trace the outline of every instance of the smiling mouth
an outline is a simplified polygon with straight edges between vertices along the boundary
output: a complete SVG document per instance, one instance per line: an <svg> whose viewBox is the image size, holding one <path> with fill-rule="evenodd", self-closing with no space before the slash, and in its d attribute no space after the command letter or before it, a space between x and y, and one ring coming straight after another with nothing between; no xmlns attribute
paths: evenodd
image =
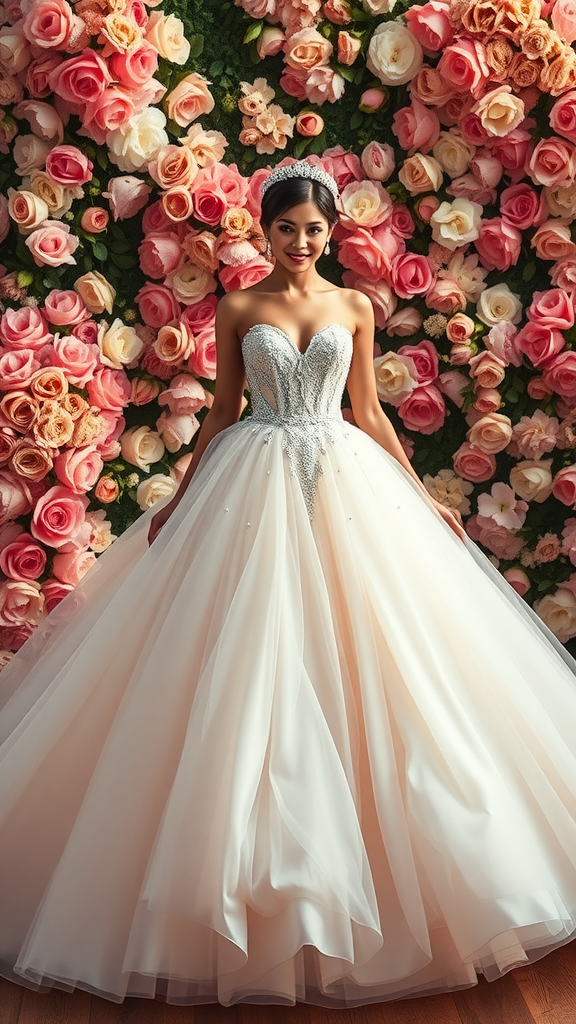
<svg viewBox="0 0 576 1024"><path fill-rule="evenodd" d="M301 254L297 254L287 253L288 256L292 259L299 261L309 258L310 254L309 253Z"/></svg>

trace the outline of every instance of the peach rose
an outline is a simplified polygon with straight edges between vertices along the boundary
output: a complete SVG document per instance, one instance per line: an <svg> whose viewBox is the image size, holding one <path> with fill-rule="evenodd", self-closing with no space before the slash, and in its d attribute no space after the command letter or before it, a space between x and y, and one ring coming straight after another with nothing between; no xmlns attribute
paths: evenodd
<svg viewBox="0 0 576 1024"><path fill-rule="evenodd" d="M446 328L446 336L451 343L462 343L472 337L475 329L475 325L473 320L465 314L461 313L456 313L449 321Z"/></svg>
<svg viewBox="0 0 576 1024"><path fill-rule="evenodd" d="M79 532L84 524L84 514L89 500L83 496L73 494L68 487L56 485L39 498L34 508L31 526L31 533L41 543L59 550L69 550Z"/></svg>
<svg viewBox="0 0 576 1024"><path fill-rule="evenodd" d="M506 363L490 352L484 351L471 358L469 363L471 376L481 388L497 388L500 383L504 380L505 374Z"/></svg>
<svg viewBox="0 0 576 1024"><path fill-rule="evenodd" d="M114 502L119 496L119 489L118 484L111 476L102 476L98 481L95 488L94 493L95 498L100 502L106 504Z"/></svg>
<svg viewBox="0 0 576 1024"><path fill-rule="evenodd" d="M368 178L382 182L388 180L395 168L395 163L394 152L391 146L386 143L382 144L373 140L363 150L361 156L362 167Z"/></svg>
<svg viewBox="0 0 576 1024"><path fill-rule="evenodd" d="M302 111L296 116L295 125L296 132L304 137L315 137L321 134L324 129L324 121L320 115L312 111Z"/></svg>
<svg viewBox="0 0 576 1024"><path fill-rule="evenodd" d="M200 124L192 124L185 135L178 140L180 144L188 147L192 152L199 167L205 167L212 166L222 160L228 142L221 132L213 130L204 130Z"/></svg>
<svg viewBox="0 0 576 1024"><path fill-rule="evenodd" d="M73 255L77 248L79 243L78 237L70 233L70 226L50 221L43 226L33 230L27 238L25 243L29 250L36 265L57 267L67 264L77 265Z"/></svg>
<svg viewBox="0 0 576 1024"><path fill-rule="evenodd" d="M190 52L190 44L184 35L184 27L182 21L173 14L167 15L157 11L152 11L149 17L145 38L150 45L163 57L168 61L180 65L185 65L188 60Z"/></svg>
<svg viewBox="0 0 576 1024"><path fill-rule="evenodd" d="M216 290L217 282L210 274L191 262L184 262L175 272L167 276L166 283L172 290L175 298L185 305L200 301L208 295Z"/></svg>
<svg viewBox="0 0 576 1024"><path fill-rule="evenodd" d="M280 27L265 25L256 42L257 53L261 60L269 56L274 56L280 52L283 48L285 40L285 34ZM325 4L324 11L325 16L328 17Z"/></svg>
<svg viewBox="0 0 576 1024"><path fill-rule="evenodd" d="M399 179L411 196L427 192L435 192L441 187L443 180L443 168L435 158L418 153L406 159L403 163L398 175Z"/></svg>
<svg viewBox="0 0 576 1024"><path fill-rule="evenodd" d="M181 127L185 127L203 115L211 112L214 107L214 99L208 88L209 82L200 75L195 72L186 76L166 97L167 108L169 118Z"/></svg>
<svg viewBox="0 0 576 1024"><path fill-rule="evenodd" d="M191 150L186 147L171 145L160 148L155 159L150 162L148 170L152 178L159 184L162 189L187 188L191 185L198 171L198 167Z"/></svg>
<svg viewBox="0 0 576 1024"><path fill-rule="evenodd" d="M576 634L576 597L567 589L558 588L553 594L547 594L542 598L534 602L533 608L545 624L554 634L560 642L565 643Z"/></svg>
<svg viewBox="0 0 576 1024"><path fill-rule="evenodd" d="M484 415L497 411L502 407L503 401L501 396L497 389L483 387L475 384L474 389L475 399L472 407L482 415Z"/></svg>
<svg viewBox="0 0 576 1024"><path fill-rule="evenodd" d="M154 351L163 362L171 364L180 364L192 354L194 347L194 338L184 322L174 322L165 326L161 327L157 337L153 344Z"/></svg>
<svg viewBox="0 0 576 1024"><path fill-rule="evenodd" d="M351 66L356 59L360 51L361 45L360 39L353 37L346 31L339 31L337 39L337 58L338 62L346 66Z"/></svg>
<svg viewBox="0 0 576 1024"><path fill-rule="evenodd" d="M177 452L184 445L189 445L193 437L200 425L195 416L187 415L168 414L163 411L156 423L156 427L168 451L172 453Z"/></svg>
<svg viewBox="0 0 576 1024"><path fill-rule="evenodd" d="M62 370L53 366L46 366L38 370L32 375L29 386L31 392L34 397L40 401L45 401L50 400L61 401L68 390L68 382Z"/></svg>
<svg viewBox="0 0 576 1024"><path fill-rule="evenodd" d="M407 337L414 335L421 329L423 316L414 307L405 307L402 309L393 313L385 323L386 334L390 337L394 336Z"/></svg>
<svg viewBox="0 0 576 1024"><path fill-rule="evenodd" d="M0 409L8 423L8 427L14 427L21 433L27 433L37 420L39 412L39 403L28 392L16 390L5 394L0 403Z"/></svg>
<svg viewBox="0 0 576 1024"><path fill-rule="evenodd" d="M96 271L91 271L76 279L74 287L90 313L100 314L105 311L111 314L116 295L116 291L103 275Z"/></svg>
<svg viewBox="0 0 576 1024"><path fill-rule="evenodd" d="M55 400L49 400L43 402L34 425L34 437L40 443L52 448L58 448L69 443L74 432L74 422L70 414Z"/></svg>
<svg viewBox="0 0 576 1024"><path fill-rule="evenodd" d="M86 574L96 561L96 555L91 551L83 551L79 552L73 551L60 553L54 556L53 563L53 570L55 577L62 582L75 587Z"/></svg>
<svg viewBox="0 0 576 1024"><path fill-rule="evenodd" d="M572 239L569 226L561 221L549 220L539 226L531 240L531 247L535 248L537 256L541 259L550 260L558 260L573 257L576 253L576 245Z"/></svg>
<svg viewBox="0 0 576 1024"><path fill-rule="evenodd" d="M466 435L467 440L475 447L479 448L487 454L495 454L505 449L512 438L512 424L508 416L498 413L493 413L480 417L469 430Z"/></svg>
<svg viewBox="0 0 576 1024"><path fill-rule="evenodd" d="M466 441L458 448L453 457L454 471L460 476L474 483L478 483L491 479L496 471L496 461L493 455Z"/></svg>
<svg viewBox="0 0 576 1024"><path fill-rule="evenodd" d="M29 533L21 533L15 540L4 547L0 553L0 568L6 577L12 580L29 581L37 580L44 571L47 559L46 552Z"/></svg>
<svg viewBox="0 0 576 1024"><path fill-rule="evenodd" d="M527 172L535 183L550 186L567 186L571 184L576 176L576 159L574 146L568 141L558 137L553 136L541 140L537 143L527 165Z"/></svg>
<svg viewBox="0 0 576 1024"><path fill-rule="evenodd" d="M576 3L572 0L556 0L552 6L551 14L552 24L555 30L565 43L572 44L576 39Z"/></svg>
<svg viewBox="0 0 576 1024"><path fill-rule="evenodd" d="M53 460L50 450L37 445L32 441L23 438L15 445L10 462L11 469L19 476L34 482L44 479L53 467Z"/></svg>
<svg viewBox="0 0 576 1024"><path fill-rule="evenodd" d="M140 508L145 511L159 501L174 494L177 486L176 481L169 476L162 474L156 474L147 479L142 481L137 488L136 500Z"/></svg>
<svg viewBox="0 0 576 1024"><path fill-rule="evenodd" d="M84 212L81 219L80 225L83 230L89 233L96 234L100 233L106 230L109 219L109 215L107 211L100 207L89 207Z"/></svg>
<svg viewBox="0 0 576 1024"><path fill-rule="evenodd" d="M456 279L447 274L436 279L425 296L426 304L430 308L446 314L451 314L459 310L465 310L467 303L467 297Z"/></svg>
<svg viewBox="0 0 576 1024"><path fill-rule="evenodd" d="M11 25L3 25L0 29L0 64L6 73L12 75L17 75L25 69L31 58L31 51L23 29L24 20L20 19Z"/></svg>
<svg viewBox="0 0 576 1024"><path fill-rule="evenodd" d="M284 53L285 63L290 67L297 70L304 70L310 72L320 65L327 65L333 51L333 46L328 40L313 28L305 28L292 34L286 41Z"/></svg>
<svg viewBox="0 0 576 1024"><path fill-rule="evenodd" d="M72 449L61 453L55 460L54 467L58 480L77 494L84 494L95 485L102 471L104 463L93 444L82 448Z"/></svg>
<svg viewBox="0 0 576 1024"><path fill-rule="evenodd" d="M44 608L44 600L39 583L23 580L8 580L0 585L0 625L9 627L14 625L31 623L38 620L42 615Z"/></svg>
<svg viewBox="0 0 576 1024"><path fill-rule="evenodd" d="M27 235L38 228L49 216L48 206L43 200L30 191L22 190L16 191L10 188L8 192L8 212L12 220L16 223L21 234Z"/></svg>
<svg viewBox="0 0 576 1024"><path fill-rule="evenodd" d="M478 238L482 214L482 207L465 199L456 199L453 203L443 202L431 217L432 233L434 239L448 249L453 250Z"/></svg>
<svg viewBox="0 0 576 1024"><path fill-rule="evenodd" d="M383 223L390 215L392 204L390 196L379 182L366 180L359 182L353 181L344 187L339 200L342 212L341 220L344 225L352 229L356 227L371 228Z"/></svg>
<svg viewBox="0 0 576 1024"><path fill-rule="evenodd" d="M507 135L521 124L525 117L525 108L522 99L512 94L512 89L510 85L502 84L482 96L471 111L479 117L486 134L491 137L497 136L502 137Z"/></svg>
<svg viewBox="0 0 576 1024"><path fill-rule="evenodd" d="M110 326L104 321L100 323L97 342L100 350L100 359L103 365L119 369L123 366L133 364L138 358L145 346L132 327L125 324L117 317Z"/></svg>

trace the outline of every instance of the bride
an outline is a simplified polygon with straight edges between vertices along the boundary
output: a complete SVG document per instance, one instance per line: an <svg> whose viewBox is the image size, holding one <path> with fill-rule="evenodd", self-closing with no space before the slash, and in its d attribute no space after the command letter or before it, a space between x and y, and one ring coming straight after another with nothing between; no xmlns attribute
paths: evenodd
<svg viewBox="0 0 576 1024"><path fill-rule="evenodd" d="M34 988L82 988L119 1002L128 996L160 997L174 1003L296 1002L349 1006L474 985L541 956L576 935L576 664L465 535L457 516L431 501L412 469L376 397L372 366L373 324L369 299L355 291L335 288L315 271L336 220L336 182L303 160L273 172L263 185L262 220L276 264L265 282L221 300L217 324L219 363L216 400L203 426L189 471L175 498L133 524L24 646L0 676L0 972ZM239 423L245 374L251 391L252 415ZM342 418L341 397L347 384L357 427Z"/></svg>

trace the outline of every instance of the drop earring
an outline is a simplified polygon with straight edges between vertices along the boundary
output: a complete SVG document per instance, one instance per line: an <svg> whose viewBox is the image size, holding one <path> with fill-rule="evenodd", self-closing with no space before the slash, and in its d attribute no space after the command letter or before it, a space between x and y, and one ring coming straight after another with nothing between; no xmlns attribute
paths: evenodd
<svg viewBox="0 0 576 1024"><path fill-rule="evenodd" d="M324 254L327 255L330 253L330 249L329 240L327 240L324 250Z"/></svg>
<svg viewBox="0 0 576 1024"><path fill-rule="evenodd" d="M264 254L266 259L270 262L272 259L272 249L270 241L268 237L266 237L266 245Z"/></svg>

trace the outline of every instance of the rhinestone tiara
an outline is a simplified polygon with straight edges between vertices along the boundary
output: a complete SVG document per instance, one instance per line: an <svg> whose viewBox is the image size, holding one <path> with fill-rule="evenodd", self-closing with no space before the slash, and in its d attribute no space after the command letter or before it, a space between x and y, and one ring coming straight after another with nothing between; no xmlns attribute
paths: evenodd
<svg viewBox="0 0 576 1024"><path fill-rule="evenodd" d="M261 190L263 195L271 186L277 183L292 178L305 178L315 180L319 182L329 189L335 200L338 198L339 194L337 183L333 177L319 167L311 164L304 160L300 160L292 164L276 168L264 182Z"/></svg>

